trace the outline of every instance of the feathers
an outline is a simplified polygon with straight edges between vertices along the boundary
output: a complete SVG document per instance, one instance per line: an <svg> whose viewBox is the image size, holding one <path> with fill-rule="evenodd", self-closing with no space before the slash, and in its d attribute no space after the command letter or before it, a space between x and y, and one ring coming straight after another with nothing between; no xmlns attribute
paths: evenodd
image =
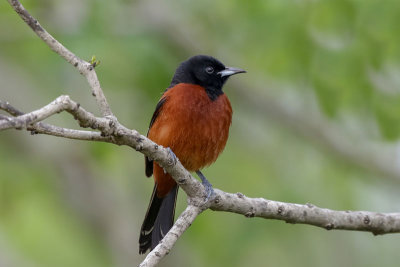
<svg viewBox="0 0 400 267"><path fill-rule="evenodd" d="M167 99L166 97L162 97L158 103L157 102L156 108L151 119L148 132L147 135L147 137L152 126L156 120L160 113L163 105ZM147 177L150 177L153 173L153 161L149 159L149 158L145 156L145 173Z"/></svg>
<svg viewBox="0 0 400 267"><path fill-rule="evenodd" d="M145 171L146 177L150 177L153 173L153 161L149 159L149 158L145 156Z"/></svg>
<svg viewBox="0 0 400 267"><path fill-rule="evenodd" d="M232 116L232 109L229 101L225 94L220 95L216 100L212 101L203 87L196 85L181 83L171 88L165 92L163 97L167 97L168 101L163 104L162 109L157 118L154 122L147 136L155 142L165 147L170 147L186 169L190 171L195 171L209 165L215 161L224 148L228 137Z"/></svg>
<svg viewBox="0 0 400 267"><path fill-rule="evenodd" d="M178 189L177 185L163 198L158 197L156 193L157 189L157 184L155 184L148 209L143 223L141 229L139 241L139 253L142 254L146 253L147 250L152 249L159 243L172 226L174 221L175 210L176 200Z"/></svg>

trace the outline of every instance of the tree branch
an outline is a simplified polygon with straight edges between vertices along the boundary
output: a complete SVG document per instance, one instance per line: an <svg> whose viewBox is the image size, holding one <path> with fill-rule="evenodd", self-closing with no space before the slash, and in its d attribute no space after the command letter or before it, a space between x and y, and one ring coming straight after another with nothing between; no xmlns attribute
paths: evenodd
<svg viewBox="0 0 400 267"><path fill-rule="evenodd" d="M19 116L24 114L24 113L12 106L9 102L5 102L0 100L0 109L1 109L5 111L13 116Z"/></svg>
<svg viewBox="0 0 400 267"><path fill-rule="evenodd" d="M101 118L97 118L92 114L88 112L81 108L79 104L71 100L68 96L62 95L55 100L49 104L35 111L25 114L14 117L3 118L0 122L0 130L4 130L12 128L19 129L26 128L30 125L43 120L57 113L64 111L66 111L74 115L75 119L79 120L81 127L90 127L93 129L99 129L106 133L110 132L110 128L107 124L107 119ZM11 107L10 106L7 101L5 104L0 99L1 106Z"/></svg>
<svg viewBox="0 0 400 267"><path fill-rule="evenodd" d="M18 0L7 0L12 7L17 13L30 27L34 31L38 37L44 41L49 47L52 50L62 57L76 68L77 68L80 73L85 76L88 82L92 89L92 94L96 99L98 105L102 114L104 117L111 116L113 117L113 114L111 110L104 94L102 90L96 73L94 69L95 65L87 62L81 59L65 47L59 42L43 28L37 20L29 14L29 13Z"/></svg>
<svg viewBox="0 0 400 267"><path fill-rule="evenodd" d="M99 132L88 131L71 129L65 128L60 127L45 123L38 123L31 126L27 128L33 134L43 134L50 135L58 137L62 137L70 139L88 141L94 141L111 142L112 138L111 136L104 136Z"/></svg>
<svg viewBox="0 0 400 267"><path fill-rule="evenodd" d="M297 224L305 224L317 226L329 230L335 229L340 230L364 231L373 233L375 235L379 235L391 233L400 233L400 213L380 213L365 211L339 211L321 208L309 203L305 205L275 201L261 198L249 198L240 193L233 194L224 192L220 190L216 189L216 197L210 208L215 211L226 211L241 214L247 217L259 217L267 219L271 219L282 220L288 223Z"/></svg>
<svg viewBox="0 0 400 267"><path fill-rule="evenodd" d="M111 142L110 136L102 136L100 132L97 132L71 129L55 126L47 123L39 122L30 125L26 127L32 134L43 134L56 136L71 139L89 141L96 141ZM19 110L13 106L8 102L3 102L5 101L0 100L0 110L3 110L14 116L26 115L25 113ZM6 121L13 120L7 116L0 115L0 126L1 124L1 120L8 120Z"/></svg>
<svg viewBox="0 0 400 267"><path fill-rule="evenodd" d="M138 267L145 267L156 266L162 259L164 257L170 252L172 248L179 238L193 222L198 215L204 210L194 205L188 205L186 209L182 213L176 221L173 226L158 245L148 254L143 262Z"/></svg>

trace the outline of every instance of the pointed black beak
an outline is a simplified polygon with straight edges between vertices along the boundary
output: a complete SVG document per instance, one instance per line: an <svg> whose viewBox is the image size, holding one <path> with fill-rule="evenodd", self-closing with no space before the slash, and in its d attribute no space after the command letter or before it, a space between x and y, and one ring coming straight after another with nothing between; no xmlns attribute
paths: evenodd
<svg viewBox="0 0 400 267"><path fill-rule="evenodd" d="M217 73L218 74L222 76L220 77L229 76L227 77L240 73L246 73L246 71L242 69L230 67L226 67L225 69Z"/></svg>

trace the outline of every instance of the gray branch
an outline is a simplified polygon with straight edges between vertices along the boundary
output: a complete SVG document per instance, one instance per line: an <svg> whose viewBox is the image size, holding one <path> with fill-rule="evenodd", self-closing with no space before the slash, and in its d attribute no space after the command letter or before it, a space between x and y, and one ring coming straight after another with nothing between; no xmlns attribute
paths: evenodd
<svg viewBox="0 0 400 267"><path fill-rule="evenodd" d="M240 193L233 194L224 192L217 189L214 201L210 208L216 211L226 211L241 214L247 217L259 217L269 219L283 220L288 223L297 224L307 224L317 226L329 230L335 229L372 232L375 235L400 232L400 213L380 213L365 211L339 211L321 208L309 203L303 205L269 200L262 198L249 198Z"/></svg>
<svg viewBox="0 0 400 267"><path fill-rule="evenodd" d="M55 100L49 104L35 111L15 117L3 117L0 121L0 130L4 130L12 128L19 129L26 128L30 125L43 120L53 115L61 112L66 111L72 114L80 123L80 127L89 127L93 129L99 129L104 132L108 133L110 127L104 124L109 120L105 118L97 118L92 114L81 108L79 104L71 100L68 96L62 95ZM8 102L4 102L0 100L0 108L3 109L2 107L12 107ZM5 111L9 111L9 109L4 109Z"/></svg>
<svg viewBox="0 0 400 267"><path fill-rule="evenodd" d="M204 202L205 188L183 166L179 160L175 160L166 149L140 134L135 130L131 130L120 124L113 115L101 88L94 69L95 66L78 58L50 35L24 8L17 0L7 0L19 15L50 48L77 68L87 79L101 111L103 117L96 117L67 96L61 96L49 104L37 110L24 114L6 102L0 101L0 108L13 116L0 116L0 131L8 129L23 129L56 136L81 140L91 140L129 146L158 162L173 178L188 196L188 206L159 245L147 256L140 266L155 266L170 250L183 233L203 210L210 208L216 211L226 211L241 214L247 217L257 217L282 220L291 223L307 224L322 227L328 230L334 229L366 231L376 234L400 233L400 213L379 213L360 211L337 211L320 208L310 204L304 205L280 202L258 198L249 198L240 193L235 194L227 193L215 188L215 193L209 201ZM41 122L51 116L64 111L70 113L79 123L81 127L99 130L98 132L75 130L62 128Z"/></svg>
<svg viewBox="0 0 400 267"><path fill-rule="evenodd" d="M80 130L70 129L56 126L46 123L42 122L38 122L30 125L25 128L33 134L43 134L50 135L72 139L88 141L97 141L110 142L110 136L104 136L99 132ZM12 106L9 102L5 102L0 99L0 109L5 111L14 116L18 116L26 114ZM11 117L0 114L0 126L3 123L13 123L10 121L14 120ZM2 120L6 120L8 122L2 122Z"/></svg>
<svg viewBox="0 0 400 267"><path fill-rule="evenodd" d="M96 99L98 105L104 117L109 116L114 116L105 97L102 90L96 73L94 69L96 64L91 64L81 59L65 47L59 42L43 28L37 20L32 16L29 13L18 0L7 0L12 7L17 13L30 27L34 31L38 37L44 41L49 47L52 50L62 57L76 68L77 68L80 73L85 76L88 82L92 89L92 94Z"/></svg>
<svg viewBox="0 0 400 267"><path fill-rule="evenodd" d="M193 222L198 215L202 212L202 209L196 206L188 205L184 211L179 217L176 221L173 226L170 230L158 245L148 254L143 262L138 267L145 267L156 266L170 251L179 238Z"/></svg>

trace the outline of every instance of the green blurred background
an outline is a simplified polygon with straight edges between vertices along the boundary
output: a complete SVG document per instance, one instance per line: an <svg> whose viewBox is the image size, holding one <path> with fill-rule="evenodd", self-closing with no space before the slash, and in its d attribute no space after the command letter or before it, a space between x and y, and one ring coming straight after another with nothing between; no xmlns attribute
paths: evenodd
<svg viewBox="0 0 400 267"><path fill-rule="evenodd" d="M215 187L230 192L241 192L248 196L300 203L310 203L331 209L394 212L400 209L400 93L400 2L396 0L283 1L279 0L255 1L172 1L39 0L22 2L49 32L81 58L88 60L95 54L102 64L96 69L104 91L115 114L124 125L145 134L154 108L163 90L168 86L176 65L194 54L207 54L215 56L227 65L247 69L247 74L233 77L224 88L235 109L230 137L223 155L204 172ZM10 130L0 133L0 266L136 266L145 257L138 255L138 235L153 185L152 179L145 179L143 156L129 148L107 144L83 142L38 135L31 136L28 132ZM367 232L328 231L313 227L255 218L249 219L235 214L206 211L198 218L163 261L161 266L399 266L400 235L373 236ZM68 94L89 111L99 114L85 79L70 65L49 49L14 12L5 0L0 7L0 97L24 111L30 111L49 103L61 94ZM77 128L75 121L66 113L47 120L60 126ZM185 194L179 194L178 213L185 207Z"/></svg>

